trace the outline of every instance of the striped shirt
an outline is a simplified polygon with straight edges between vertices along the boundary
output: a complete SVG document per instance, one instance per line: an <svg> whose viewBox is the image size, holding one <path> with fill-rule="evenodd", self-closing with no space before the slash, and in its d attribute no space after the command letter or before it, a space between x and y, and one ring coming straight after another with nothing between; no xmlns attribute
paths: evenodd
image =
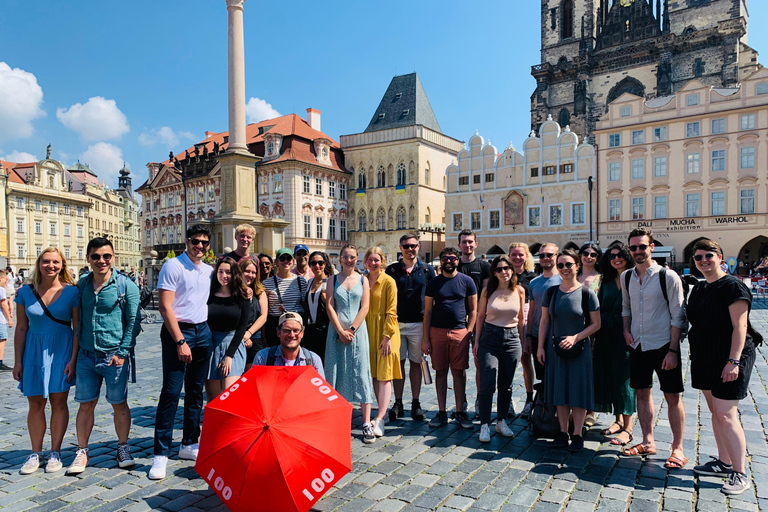
<svg viewBox="0 0 768 512"><path fill-rule="evenodd" d="M281 278L276 275L266 279L262 284L265 286L269 305L268 310L268 314L274 316L280 316L282 312L279 307L281 303L281 298L286 311L299 312L303 312L302 299L308 288L306 280L301 276L292 276L288 278Z"/></svg>

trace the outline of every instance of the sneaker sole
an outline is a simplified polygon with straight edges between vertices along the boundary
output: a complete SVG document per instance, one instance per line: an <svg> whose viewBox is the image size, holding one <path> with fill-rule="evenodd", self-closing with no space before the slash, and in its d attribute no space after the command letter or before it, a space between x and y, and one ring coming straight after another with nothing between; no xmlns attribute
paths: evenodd
<svg viewBox="0 0 768 512"><path fill-rule="evenodd" d="M135 460L132 460L128 461L118 462L119 467L123 469L128 468L135 466Z"/></svg>
<svg viewBox="0 0 768 512"><path fill-rule="evenodd" d="M365 439L364 437L363 442L365 444L371 444L375 442L376 440L375 436L373 439Z"/></svg>
<svg viewBox="0 0 768 512"><path fill-rule="evenodd" d="M730 496L734 495L738 495L743 493L750 489L750 486L748 486L743 489L739 490L731 490L721 489L722 493Z"/></svg>
<svg viewBox="0 0 768 512"><path fill-rule="evenodd" d="M46 466L45 471L47 473L54 473L60 471L62 468L63 470L63 464L62 464L52 467L50 467Z"/></svg>
<svg viewBox="0 0 768 512"><path fill-rule="evenodd" d="M156 475L148 474L148 478L151 480L161 480L166 478L166 476L164 472L162 475Z"/></svg>
<svg viewBox="0 0 768 512"><path fill-rule="evenodd" d="M75 475L83 473L85 471L86 467L82 467L74 468L70 467L69 469L68 467L66 474L69 475Z"/></svg>
<svg viewBox="0 0 768 512"><path fill-rule="evenodd" d="M708 471L706 470L700 471L695 468L694 467L693 472L698 476L708 476L723 477L727 478L730 474L730 472L720 472Z"/></svg>
<svg viewBox="0 0 768 512"><path fill-rule="evenodd" d="M23 475L27 475L35 473L39 468L39 465L38 467L30 470L23 470L21 469L19 470L19 474Z"/></svg>
<svg viewBox="0 0 768 512"><path fill-rule="evenodd" d="M179 454L179 459L181 460L185 460L196 461L196 456L189 455L185 455Z"/></svg>

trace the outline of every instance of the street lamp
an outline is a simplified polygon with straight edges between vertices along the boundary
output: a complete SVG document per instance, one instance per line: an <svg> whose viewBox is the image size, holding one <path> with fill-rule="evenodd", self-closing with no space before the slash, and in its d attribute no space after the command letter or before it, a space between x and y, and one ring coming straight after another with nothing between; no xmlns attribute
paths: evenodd
<svg viewBox="0 0 768 512"><path fill-rule="evenodd" d="M446 228L446 224L437 224L425 223L420 225L419 230L420 232L429 233L431 234L431 241L429 257L430 263L434 258L433 250L434 248L434 237L435 233L444 233Z"/></svg>

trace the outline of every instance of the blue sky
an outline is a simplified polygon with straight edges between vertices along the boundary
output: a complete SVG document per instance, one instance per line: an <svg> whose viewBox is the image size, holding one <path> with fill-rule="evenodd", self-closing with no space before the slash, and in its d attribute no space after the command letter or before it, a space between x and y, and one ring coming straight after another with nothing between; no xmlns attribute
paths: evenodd
<svg viewBox="0 0 768 512"><path fill-rule="evenodd" d="M80 159L113 186L124 159L133 171L135 187L146 179L146 162L166 160L169 151L178 152L204 137L204 132L227 130L227 14L224 0L144 0L116 1L4 0L0 15L2 38L0 57L0 158L22 160L29 155L43 159L48 142L53 146L53 156L69 166ZM245 3L246 96L252 117L271 112L304 114L308 106L322 111L322 130L333 138L364 130L393 75L418 72L444 134L466 141L477 129L500 150L512 142L519 148L530 129L530 96L535 86L529 67L540 61L540 2L536 0L492 0L474 3L445 0L370 2L268 2L249 0ZM761 62L768 60L768 33L757 28L768 26L768 1L750 1L750 45L762 52Z"/></svg>

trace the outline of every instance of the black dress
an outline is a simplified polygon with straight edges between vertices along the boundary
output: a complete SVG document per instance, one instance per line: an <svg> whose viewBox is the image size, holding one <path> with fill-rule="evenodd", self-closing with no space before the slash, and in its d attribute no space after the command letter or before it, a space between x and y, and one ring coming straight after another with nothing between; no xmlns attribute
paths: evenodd
<svg viewBox="0 0 768 512"><path fill-rule="evenodd" d="M325 362L325 352L327 335L330 321L326 309L325 301L321 300L321 294L326 288L327 279L323 278L323 283L313 295L311 290L314 278L308 281L308 289L304 299L304 310L307 315L307 323L302 341L302 346L319 355L324 364ZM317 305L316 314L312 318L312 306Z"/></svg>
<svg viewBox="0 0 768 512"><path fill-rule="evenodd" d="M691 384L695 389L710 390L715 398L726 400L740 400L747 396L749 382L756 355L755 347L748 333L746 340L740 359L738 379L727 383L722 382L721 374L730 356L733 327L728 306L739 300L746 300L750 311L752 298L749 288L739 279L728 274L711 283L702 281L695 285L688 300L687 313L691 325L689 333L691 369Z"/></svg>

